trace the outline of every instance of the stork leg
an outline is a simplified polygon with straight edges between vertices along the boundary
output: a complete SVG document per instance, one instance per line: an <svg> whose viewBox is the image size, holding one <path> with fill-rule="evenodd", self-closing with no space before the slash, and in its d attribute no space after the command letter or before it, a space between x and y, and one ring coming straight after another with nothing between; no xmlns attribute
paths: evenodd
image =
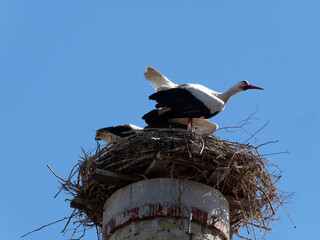
<svg viewBox="0 0 320 240"><path fill-rule="evenodd" d="M192 118L188 118L188 123L187 130L191 131L192 133L194 131L193 124L193 119Z"/></svg>

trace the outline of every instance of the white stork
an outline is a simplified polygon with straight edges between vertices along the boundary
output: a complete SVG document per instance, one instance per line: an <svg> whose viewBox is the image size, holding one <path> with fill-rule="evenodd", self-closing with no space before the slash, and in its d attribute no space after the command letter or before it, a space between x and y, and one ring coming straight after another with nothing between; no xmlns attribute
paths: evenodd
<svg viewBox="0 0 320 240"><path fill-rule="evenodd" d="M117 141L122 138L130 136L134 134L138 131L143 129L143 128L136 126L132 124L124 124L126 125L121 125L108 127L99 129L96 132L95 139L96 141L103 140L108 144L113 143ZM195 119L196 121L194 128L194 132L202 135L207 134L212 134L219 127L213 123L212 124L208 124L209 121L205 119ZM171 125L174 128L187 129L187 124L186 119L178 119L171 121L164 121L156 127L161 128L170 128ZM145 127L149 128L150 126Z"/></svg>
<svg viewBox="0 0 320 240"><path fill-rule="evenodd" d="M115 126L99 129L96 132L95 140L97 141L102 140L109 144L109 143L113 143L113 142L118 140L121 138L129 136L135 134L135 131L142 130L142 128L134 125L132 124L127 124L123 125Z"/></svg>
<svg viewBox="0 0 320 240"><path fill-rule="evenodd" d="M98 141L103 140L108 144L113 143L117 141L122 138L130 136L136 134L136 132L143 129L143 128L136 126L132 124L126 124L98 129L94 140ZM194 132L203 135L209 135L218 129L218 125L213 123L209 124L206 122L210 122L207 119L195 119ZM171 121L163 121L160 125L152 127L163 128L170 128L170 127L183 129L187 129L188 123L186 118L181 118ZM150 126L145 127L149 128Z"/></svg>
<svg viewBox="0 0 320 240"><path fill-rule="evenodd" d="M226 104L234 94L250 89L257 89L262 90L264 89L250 84L246 81L241 81L234 85L227 91L223 93L216 92L200 84L188 84L178 85L172 82L159 72L151 67L147 67L147 71L145 73L145 78L151 82L156 91L156 92L149 97L149 99L157 101L156 108L161 108L158 113L159 118L147 119L149 112L143 118L147 123L152 125L152 121L161 121L164 119L176 119L183 118L188 120L188 129L193 131L193 126L197 118L203 119L212 117L224 110Z"/></svg>

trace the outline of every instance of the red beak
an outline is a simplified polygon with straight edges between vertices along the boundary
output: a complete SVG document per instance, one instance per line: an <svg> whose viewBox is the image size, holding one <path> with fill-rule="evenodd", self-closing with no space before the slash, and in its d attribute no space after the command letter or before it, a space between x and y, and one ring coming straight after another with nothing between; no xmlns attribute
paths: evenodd
<svg viewBox="0 0 320 240"><path fill-rule="evenodd" d="M245 87L248 89L253 89L264 90L264 89L250 84L249 85Z"/></svg>

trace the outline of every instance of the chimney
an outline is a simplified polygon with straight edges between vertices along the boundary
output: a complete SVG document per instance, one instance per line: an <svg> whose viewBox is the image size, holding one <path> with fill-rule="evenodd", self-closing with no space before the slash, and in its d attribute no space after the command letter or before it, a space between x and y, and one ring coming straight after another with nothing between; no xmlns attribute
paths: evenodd
<svg viewBox="0 0 320 240"><path fill-rule="evenodd" d="M183 240L210 240L225 240L229 239L229 207L228 202L224 196L217 190L207 185L198 182L171 178L154 178L133 183L118 190L109 197L104 204L103 223L103 240L110 240Z"/></svg>

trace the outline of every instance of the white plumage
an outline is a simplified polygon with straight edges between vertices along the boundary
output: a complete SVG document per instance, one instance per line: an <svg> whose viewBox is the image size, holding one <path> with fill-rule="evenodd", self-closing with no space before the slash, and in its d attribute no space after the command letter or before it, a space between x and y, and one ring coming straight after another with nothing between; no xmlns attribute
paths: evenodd
<svg viewBox="0 0 320 240"><path fill-rule="evenodd" d="M147 71L144 74L146 79L150 81L152 85L155 89L157 91L165 90L177 87L178 85L172 82L159 72L156 70L150 67L147 67Z"/></svg>
<svg viewBox="0 0 320 240"><path fill-rule="evenodd" d="M194 118L193 121L193 131L198 134L203 135L210 135L214 133L218 128L218 125L215 123L208 121L210 120L199 118ZM169 122L175 123L183 125L188 126L189 123L187 118L176 118L174 119L168 119L168 123Z"/></svg>
<svg viewBox="0 0 320 240"><path fill-rule="evenodd" d="M224 109L225 105L225 103L218 97L218 93L202 85L198 84L186 84L186 85L185 89L198 99L209 109L211 113L214 113L218 111L220 112Z"/></svg>

